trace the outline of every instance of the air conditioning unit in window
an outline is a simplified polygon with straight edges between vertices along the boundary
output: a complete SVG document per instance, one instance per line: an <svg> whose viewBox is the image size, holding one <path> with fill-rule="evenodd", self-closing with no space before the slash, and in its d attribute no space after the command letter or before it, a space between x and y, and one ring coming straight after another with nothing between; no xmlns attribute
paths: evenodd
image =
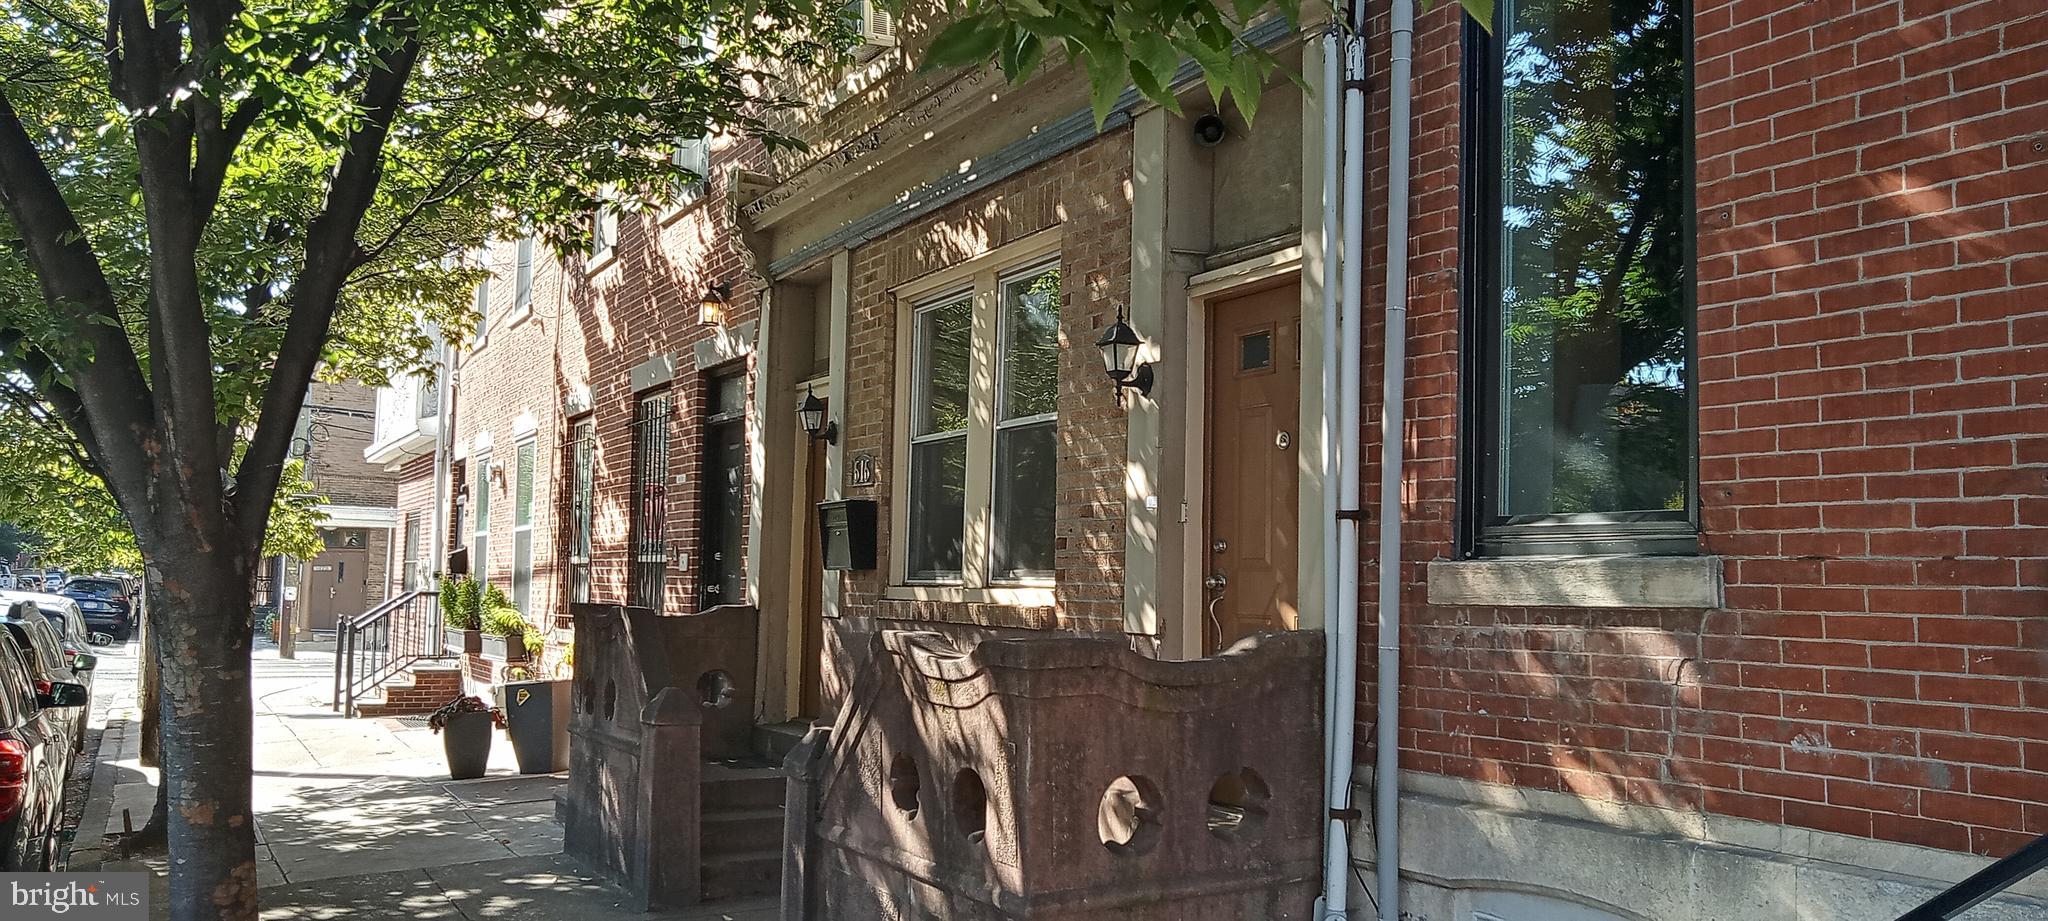
<svg viewBox="0 0 2048 921"><path fill-rule="evenodd" d="M848 15L857 17L859 40L864 47L893 47L897 45L896 24L891 13L874 0L853 0L846 8Z"/></svg>

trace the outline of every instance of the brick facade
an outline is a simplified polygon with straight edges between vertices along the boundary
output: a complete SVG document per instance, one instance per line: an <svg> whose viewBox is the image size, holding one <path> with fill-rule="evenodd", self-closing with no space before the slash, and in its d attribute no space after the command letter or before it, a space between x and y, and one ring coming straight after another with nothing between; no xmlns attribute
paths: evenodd
<svg viewBox="0 0 2048 921"><path fill-rule="evenodd" d="M1093 340L1129 300L1130 206L1127 190L1131 160L1129 131L1118 131L924 218L904 225L853 252L843 428L847 455L871 454L882 460L874 487L849 487L848 496L877 499L881 508L879 546L891 545L889 506L898 471L890 469L898 392L898 326L905 308L892 289L1044 230L1059 227L1062 276L1060 323L1062 332L1058 392L1057 527L1055 537L1055 604L1051 612L987 605L883 599L887 570L846 574L844 603L850 612L886 619L1092 631L1121 631L1125 445L1123 415L1104 380Z"/></svg>
<svg viewBox="0 0 2048 921"><path fill-rule="evenodd" d="M396 475L364 460L364 450L374 439L375 391L361 384L315 381L308 394L295 452L303 459L305 475L325 502L333 505L391 508L396 487ZM383 528L366 529L365 609L383 599L388 588L392 535ZM307 573L300 569L301 598L305 598Z"/></svg>
<svg viewBox="0 0 2048 921"><path fill-rule="evenodd" d="M570 425L588 418L596 433L591 594L593 602L620 604L629 602L630 539L633 516L634 422L640 398L662 394L670 398L667 534L670 558L663 593L663 611L689 614L701 609L699 515L705 417L715 375L742 374L752 395L751 331L758 319L761 279L733 224L728 170L759 166L766 157L756 142L715 138L709 187L693 203L621 218L613 258L594 266L580 257L570 263L569 297L574 309L565 315L554 361L565 387L588 387L590 409L562 422L553 461L566 479L551 508L560 534L569 534ZM720 282L732 286L722 328L699 325L700 305L707 288ZM636 391L629 372L658 355L673 357L674 379ZM700 365L695 352L713 342L739 347L745 353ZM568 548L565 542L553 549L556 567L566 567ZM748 419L750 443L759 421ZM566 581L557 592L566 597Z"/></svg>
<svg viewBox="0 0 2048 921"><path fill-rule="evenodd" d="M1410 505L1404 530L1404 768L1996 856L2048 828L2048 420L2048 147L2038 129L2048 115L2048 13L1997 3L1863 2L1857 10L1784 0L1705 1L1696 16L1699 469L1705 550L1725 560L1726 608L1710 611L1429 606L1423 567L1455 554L1457 498L1460 25L1452 8L1418 21L1408 386ZM1384 201L1385 81L1376 75L1369 198ZM1365 482L1377 482L1376 387L1368 386ZM1368 320L1365 380L1377 383L1383 335L1376 309ZM1375 248L1366 303L1378 305L1384 248ZM1376 38L1373 67L1383 77L1386 51Z"/></svg>

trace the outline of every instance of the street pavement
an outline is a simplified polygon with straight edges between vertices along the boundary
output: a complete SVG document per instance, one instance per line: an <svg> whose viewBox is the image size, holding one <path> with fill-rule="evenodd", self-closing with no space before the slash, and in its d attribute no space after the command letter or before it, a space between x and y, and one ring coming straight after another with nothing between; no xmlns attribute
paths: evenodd
<svg viewBox="0 0 2048 921"><path fill-rule="evenodd" d="M517 775L509 745L498 735L486 778L450 782L439 737L428 730L423 717L345 719L331 710L332 654L301 646L295 660L280 659L275 648L258 648L254 663L254 808L258 833L258 882L265 921L318 921L322 919L657 919L679 921L766 921L777 916L773 899L643 915L628 908L623 894L564 857L552 799L562 775ZM104 650L95 689L94 724L105 727L91 796L72 855L72 867L85 869L103 858L103 869L163 869L161 860L126 861L97 851L93 828L118 836L126 813L137 828L147 819L157 772L140 766L134 685L136 661L133 644ZM163 917L161 895L152 914Z"/></svg>

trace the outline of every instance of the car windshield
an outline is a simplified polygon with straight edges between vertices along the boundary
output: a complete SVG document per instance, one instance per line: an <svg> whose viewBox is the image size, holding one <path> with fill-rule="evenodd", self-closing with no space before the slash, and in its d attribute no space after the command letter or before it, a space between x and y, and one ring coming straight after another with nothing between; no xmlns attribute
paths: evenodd
<svg viewBox="0 0 2048 921"><path fill-rule="evenodd" d="M119 583L106 580L78 579L65 584L62 592L73 595L85 595L93 597L112 597L122 594Z"/></svg>

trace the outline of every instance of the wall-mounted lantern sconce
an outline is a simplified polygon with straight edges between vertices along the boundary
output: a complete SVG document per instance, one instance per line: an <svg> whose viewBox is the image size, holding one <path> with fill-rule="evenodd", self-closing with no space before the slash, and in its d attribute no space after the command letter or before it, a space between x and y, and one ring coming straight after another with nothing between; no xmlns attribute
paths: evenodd
<svg viewBox="0 0 2048 921"><path fill-rule="evenodd" d="M1139 393L1148 395L1154 381L1154 375L1150 363L1138 362L1138 356L1145 341L1125 321L1123 310L1119 307L1116 323L1103 332L1096 344L1102 350L1107 375L1116 385L1120 405L1122 400L1122 390L1126 388L1136 389Z"/></svg>
<svg viewBox="0 0 2048 921"><path fill-rule="evenodd" d="M495 485L502 487L506 484L506 466L504 461L494 459L490 464L488 470L490 478Z"/></svg>
<svg viewBox="0 0 2048 921"><path fill-rule="evenodd" d="M825 419L826 404L816 396L814 391L808 385L806 395L797 408L801 424L805 432L814 440L823 440L828 444L836 444L838 433L836 422Z"/></svg>
<svg viewBox="0 0 2048 921"><path fill-rule="evenodd" d="M704 326L717 326L724 322L732 291L731 285L725 281L711 284L706 290L700 304L699 323Z"/></svg>

